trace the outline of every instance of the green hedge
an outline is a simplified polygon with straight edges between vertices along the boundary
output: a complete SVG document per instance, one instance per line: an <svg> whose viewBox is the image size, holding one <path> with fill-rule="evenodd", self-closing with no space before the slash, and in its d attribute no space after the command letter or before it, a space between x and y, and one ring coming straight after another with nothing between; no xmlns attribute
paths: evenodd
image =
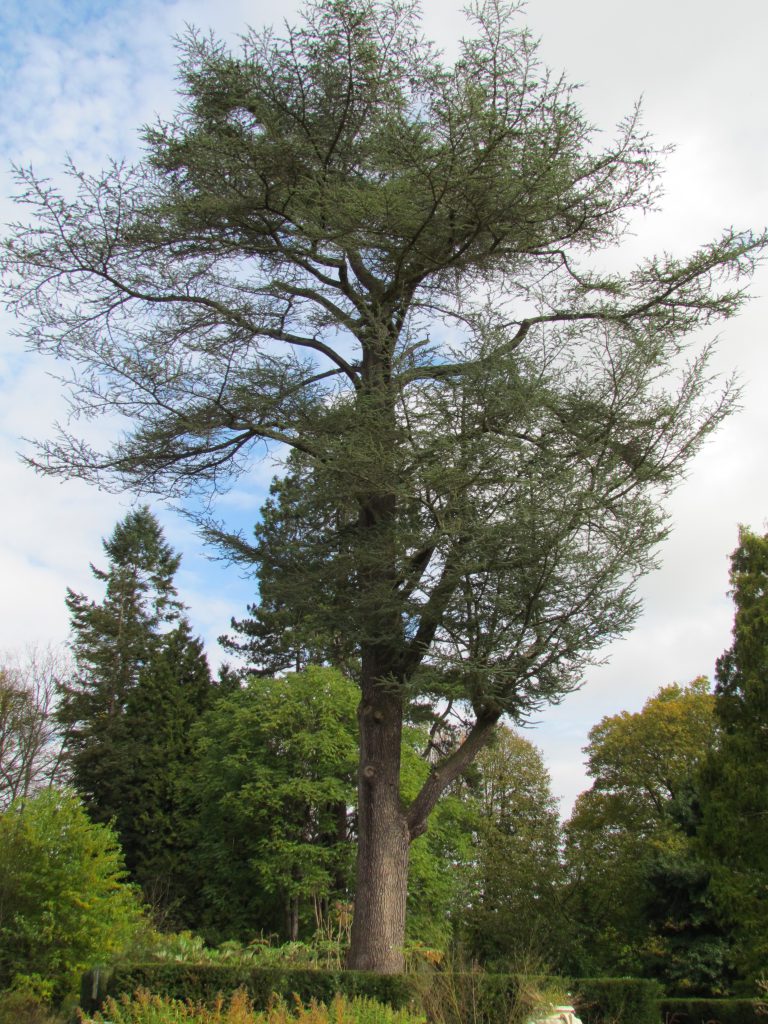
<svg viewBox="0 0 768 1024"><path fill-rule="evenodd" d="M251 966L210 964L194 965L173 962L117 966L111 969L97 968L85 974L81 988L81 1007L87 1014L97 1010L107 996L131 995L140 987L159 995L193 1002L212 1003L220 992L227 995L239 988L245 988L257 1009L265 1009L273 993L288 997L295 992L305 1003L313 998L327 1004L337 992L352 997L357 995L366 996L398 1009L409 1003L413 995L408 976L394 976L352 971L333 971L304 968L255 968Z"/></svg>
<svg viewBox="0 0 768 1024"><path fill-rule="evenodd" d="M660 1002L662 1024L766 1024L766 1017L758 1012L758 1001L747 999L666 998Z"/></svg>
<svg viewBox="0 0 768 1024"><path fill-rule="evenodd" d="M659 1024L659 1001L663 994L663 987L654 980L627 978L611 979L574 979L571 984L574 1004L578 1015L585 1024L612 1024L617 1021L623 1024Z"/></svg>
<svg viewBox="0 0 768 1024"><path fill-rule="evenodd" d="M98 1009L107 996L131 995L140 987L159 995L211 1004L219 993L226 995L243 986L259 1010L266 1007L273 993L288 997L295 992L305 1003L313 998L327 1004L337 992L347 996L365 996L399 1009L413 1002L423 1004L429 1015L429 1003L437 1001L446 1024L504 1024L516 1003L520 982L518 975L480 972L469 974L437 971L433 974L381 975L365 972L284 967L257 968L244 964L189 964L170 962L94 969L83 978L81 1005L86 1014ZM573 993L573 1003L584 1024L659 1024L659 1000L663 992L657 982L634 979L563 979L541 978L526 981L561 984ZM721 1024L748 1024L741 1021L724 1020ZM701 1024L697 1019L674 1024ZM450 1006L455 1008L456 1021L451 1020Z"/></svg>

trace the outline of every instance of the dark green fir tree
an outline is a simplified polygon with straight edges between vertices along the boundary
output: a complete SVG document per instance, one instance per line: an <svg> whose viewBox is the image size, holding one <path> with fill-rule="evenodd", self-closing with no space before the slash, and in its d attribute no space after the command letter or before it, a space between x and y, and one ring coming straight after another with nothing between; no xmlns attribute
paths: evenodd
<svg viewBox="0 0 768 1024"><path fill-rule="evenodd" d="M65 736L66 756L71 777L94 821L113 822L124 850L127 867L154 906L165 911L181 902L172 882L184 853L177 785L179 770L189 755L189 728L207 705L214 690L201 642L193 637L173 581L181 559L166 542L158 521L146 506L129 513L103 544L109 565L105 571L91 566L94 577L106 587L101 602L70 591L66 597L72 620L72 647L77 669L73 678L61 687L57 718Z"/></svg>

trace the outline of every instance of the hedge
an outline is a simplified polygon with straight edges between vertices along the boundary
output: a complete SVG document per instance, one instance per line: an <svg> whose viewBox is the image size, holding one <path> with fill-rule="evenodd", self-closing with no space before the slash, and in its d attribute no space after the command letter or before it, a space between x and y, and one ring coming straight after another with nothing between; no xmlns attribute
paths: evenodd
<svg viewBox="0 0 768 1024"><path fill-rule="evenodd" d="M679 998L667 998L661 1000L660 1004L662 1024L766 1024L766 1016L760 1013L759 1002L751 999Z"/></svg>
<svg viewBox="0 0 768 1024"><path fill-rule="evenodd" d="M600 978L596 979L576 979L572 980L573 1001L577 1014L585 1024L611 1024L616 1021L625 1024L659 1024L659 1000L663 994L663 988L657 981L632 978Z"/></svg>
<svg viewBox="0 0 768 1024"><path fill-rule="evenodd" d="M239 987L245 988L257 1009L265 1009L274 993L288 998L294 992L306 1003L312 998L327 1004L337 992L350 997L365 996L399 1009L413 1002L428 1003L425 985L431 983L421 974L382 975L365 972L284 967L258 968L244 964L190 964L171 962L96 968L84 976L81 991L81 1007L88 1015L99 1008L107 996L132 995L139 987L161 996L210 1004L220 992L227 996ZM659 1024L658 1001L663 993L657 982L637 979L580 979L542 978L526 980L567 987L572 993L575 1007L584 1024ZM472 1024L500 1024L509 1018L510 1009L516 1001L521 979L517 975L481 972L469 974L436 971L433 977L434 986L449 989L452 998L443 1002L452 1003L459 1012L464 1005L471 1010ZM443 1013L447 1024L471 1024L467 1019L451 1021L449 1013ZM754 1024L746 1021L723 1020L721 1024ZM679 1021L674 1024L700 1024L698 1020Z"/></svg>
<svg viewBox="0 0 768 1024"><path fill-rule="evenodd" d="M305 968L255 968L246 964L210 964L194 965L172 962L131 965L119 965L113 968L95 968L84 976L81 988L81 1008L89 1014L97 1010L108 996L132 995L139 987L161 996L207 1004L213 1003L220 992L227 996L240 987L247 991L256 1009L265 1009L274 993L288 997L294 992L306 1003L312 998L327 1004L337 992L350 997L365 996L399 1009L407 1005L413 997L409 976L338 970L334 971Z"/></svg>

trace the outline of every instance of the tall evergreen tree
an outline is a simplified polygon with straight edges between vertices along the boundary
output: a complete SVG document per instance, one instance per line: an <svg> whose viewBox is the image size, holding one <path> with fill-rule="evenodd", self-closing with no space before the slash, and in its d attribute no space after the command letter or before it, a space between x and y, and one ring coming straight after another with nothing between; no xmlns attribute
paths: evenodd
<svg viewBox="0 0 768 1024"><path fill-rule="evenodd" d="M72 648L78 667L73 679L61 685L57 718L65 736L66 758L73 781L95 822L113 821L125 853L126 866L153 902L166 906L180 899L170 882L183 848L178 817L177 774L189 754L189 729L208 703L213 687L200 640L193 638L173 581L181 559L166 542L158 521L146 506L128 513L104 543L108 569L91 568L95 578L106 586L101 602L70 591L66 599L72 618Z"/></svg>
<svg viewBox="0 0 768 1024"><path fill-rule="evenodd" d="M101 602L68 590L66 601L71 617L71 648L78 668L73 679L62 683L57 718L65 734L67 758L73 780L94 820L105 822L117 817L129 798L125 792L126 758L131 753L126 728L126 710L128 697L158 645L161 629L177 621L181 611L173 580L181 559L165 541L159 524L146 505L129 512L102 544L109 566L104 570L91 566L94 578L106 588Z"/></svg>
<svg viewBox="0 0 768 1024"><path fill-rule="evenodd" d="M180 791L180 782L192 754L191 727L208 707L215 692L201 641L192 635L188 622L183 618L174 629L160 638L127 699L125 714L125 734L129 748L125 763L124 789L133 797L121 810L117 824L127 866L155 910L171 917L172 922L186 921L184 906L188 899L184 879L189 853L189 838L185 825L185 803Z"/></svg>

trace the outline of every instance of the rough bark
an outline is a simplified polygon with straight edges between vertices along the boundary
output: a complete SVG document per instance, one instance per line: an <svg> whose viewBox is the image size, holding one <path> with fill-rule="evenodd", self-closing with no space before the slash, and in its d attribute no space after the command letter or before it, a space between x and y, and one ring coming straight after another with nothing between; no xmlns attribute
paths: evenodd
<svg viewBox="0 0 768 1024"><path fill-rule="evenodd" d="M400 752L403 707L399 691L383 683L373 656L363 657L363 695L358 714L360 730L360 766L358 784L358 848L355 908L348 965L350 969L369 970L385 974L402 972L404 964L405 917L410 837L399 794Z"/></svg>

